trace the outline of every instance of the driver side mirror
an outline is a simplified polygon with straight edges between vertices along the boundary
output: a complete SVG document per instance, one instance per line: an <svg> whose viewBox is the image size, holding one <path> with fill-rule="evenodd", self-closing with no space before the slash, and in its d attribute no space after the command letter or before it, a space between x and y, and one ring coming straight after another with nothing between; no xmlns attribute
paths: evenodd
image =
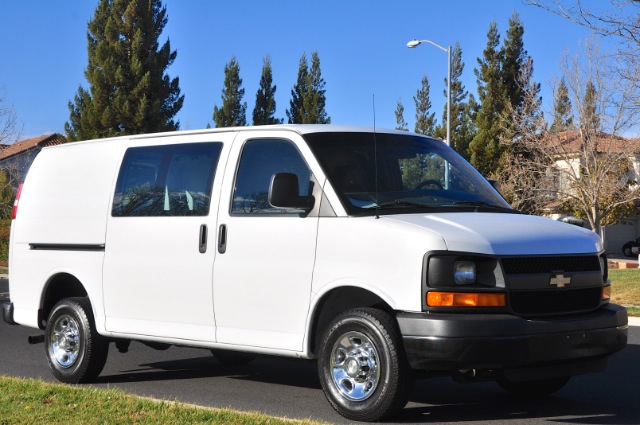
<svg viewBox="0 0 640 425"><path fill-rule="evenodd" d="M272 176L268 194L268 201L273 207L291 209L300 209L308 212L314 207L314 196L299 196L299 184L297 174L284 172L282 173L277 173Z"/></svg>

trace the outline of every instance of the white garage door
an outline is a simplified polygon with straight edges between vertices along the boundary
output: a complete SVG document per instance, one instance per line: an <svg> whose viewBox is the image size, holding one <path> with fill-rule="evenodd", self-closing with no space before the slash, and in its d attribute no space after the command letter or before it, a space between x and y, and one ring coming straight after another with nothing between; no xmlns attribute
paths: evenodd
<svg viewBox="0 0 640 425"><path fill-rule="evenodd" d="M622 245L628 241L636 239L636 223L637 219L627 219L619 221L617 224L604 227L604 231L605 249L608 254L622 254Z"/></svg>

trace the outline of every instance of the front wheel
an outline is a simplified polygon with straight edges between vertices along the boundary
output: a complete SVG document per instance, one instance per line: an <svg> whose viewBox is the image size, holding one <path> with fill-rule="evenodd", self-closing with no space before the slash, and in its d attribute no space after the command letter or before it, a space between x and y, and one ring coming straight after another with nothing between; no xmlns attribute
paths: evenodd
<svg viewBox="0 0 640 425"><path fill-rule="evenodd" d="M627 257L633 257L634 255L632 251L632 245L630 244L625 244L623 247L623 254Z"/></svg>
<svg viewBox="0 0 640 425"><path fill-rule="evenodd" d="M49 316L45 330L45 346L48 362L54 376L63 383L77 383L90 382L100 374L106 362L108 351L108 341L96 332L90 304L87 298L67 298L58 302L53 308Z"/></svg>
<svg viewBox="0 0 640 425"><path fill-rule="evenodd" d="M318 373L325 396L337 412L348 419L362 421L378 421L389 417L401 410L407 402L413 385L413 377L406 360L399 332L395 323L390 315L377 309L365 308L345 312L336 317L327 328L320 342L320 349L318 359Z"/></svg>
<svg viewBox="0 0 640 425"><path fill-rule="evenodd" d="M503 389L512 394L520 397L531 398L541 398L552 394L560 390L567 384L571 377L560 377L558 378L554 378L537 380L523 381L512 381L505 378L499 379L497 382Z"/></svg>

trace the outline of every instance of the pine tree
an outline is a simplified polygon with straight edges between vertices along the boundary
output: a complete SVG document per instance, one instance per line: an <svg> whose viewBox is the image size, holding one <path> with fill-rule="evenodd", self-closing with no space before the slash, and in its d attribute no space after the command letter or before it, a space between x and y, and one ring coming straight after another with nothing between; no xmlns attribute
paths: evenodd
<svg viewBox="0 0 640 425"><path fill-rule="evenodd" d="M516 11L509 20L509 27L507 31L501 51L501 56L502 62L501 67L502 81L508 103L516 112L521 107L523 100L523 89L529 82L522 82L522 68L529 59L527 52L524 48L523 33L524 35L524 27ZM532 62L528 65L532 67Z"/></svg>
<svg viewBox="0 0 640 425"><path fill-rule="evenodd" d="M239 64L233 55L230 61L225 67L224 70L225 75L222 93L222 104L221 109L214 105L213 119L216 127L221 128L221 127L246 126L246 114L247 102L242 103L242 99L245 91L242 87L242 80L239 73Z"/></svg>
<svg viewBox="0 0 640 425"><path fill-rule="evenodd" d="M88 90L80 86L73 101L69 102L70 118L64 126L69 140L79 140L113 136L175 130L179 129L179 122L173 120L183 105L184 96L180 94L178 78L170 79L166 72L177 56L177 51L171 51L169 39L160 48L158 39L168 21L166 9L160 0L100 0L88 27L88 65L84 74L90 86Z"/></svg>
<svg viewBox="0 0 640 425"><path fill-rule="evenodd" d="M327 115L326 110L325 82L321 75L320 60L317 51L313 51L312 56L311 65L308 76L307 91L304 101L304 106L306 118L305 123L314 124L330 124L331 120Z"/></svg>
<svg viewBox="0 0 640 425"><path fill-rule="evenodd" d="M456 131L456 138L459 138L457 149L459 149L458 153L464 157L468 161L470 161L471 153L469 147L477 132L477 128L475 124L479 106L473 94L469 94L468 102L464 106L464 108L461 114L461 118L459 130ZM455 140L453 136L451 138Z"/></svg>
<svg viewBox="0 0 640 425"><path fill-rule="evenodd" d="M290 108L286 112L289 124L329 124L331 120L327 115L325 107L326 103L325 90L325 82L321 75L319 55L315 50L312 54L311 68L310 69L304 52L300 60L297 81L291 92Z"/></svg>
<svg viewBox="0 0 640 425"><path fill-rule="evenodd" d="M396 130L408 131L408 126L404 118L404 107L401 101L401 99L400 98L397 102L395 113L396 121Z"/></svg>
<svg viewBox="0 0 640 425"><path fill-rule="evenodd" d="M582 129L586 131L600 131L600 112L597 107L597 101L598 95L596 87L591 79L587 83L583 100L582 122Z"/></svg>
<svg viewBox="0 0 640 425"><path fill-rule="evenodd" d="M303 53L300 59L297 79L296 83L291 91L290 109L287 109L286 114L287 115L289 124L300 124L304 122L304 99L307 91L308 69L308 63L306 57L306 53Z"/></svg>
<svg viewBox="0 0 640 425"><path fill-rule="evenodd" d="M259 88L256 95L256 101L253 113L253 125L262 125L281 124L283 120L274 117L276 109L276 103L275 99L276 85L273 84L271 61L270 57L268 54L263 61L263 65Z"/></svg>
<svg viewBox="0 0 640 425"><path fill-rule="evenodd" d="M499 170L501 151L499 140L502 129L502 116L505 106L506 99L501 70L502 54L498 49L500 38L496 22L492 21L487 36L488 41L482 59L478 58L479 68L474 69L478 84L479 108L474 121L477 131L469 146L470 161L482 174L487 176Z"/></svg>
<svg viewBox="0 0 640 425"><path fill-rule="evenodd" d="M573 128L573 122L572 107L568 89L564 77L560 80L559 84L554 93L553 116L554 114L553 121L550 127L550 132L562 132Z"/></svg>
<svg viewBox="0 0 640 425"><path fill-rule="evenodd" d="M421 82L421 87L417 91L416 96L413 97L416 107L416 120L414 132L419 134L423 134L429 136L433 136L435 131L435 113L430 113L431 106L430 95L430 87L427 76L423 75Z"/></svg>
<svg viewBox="0 0 640 425"><path fill-rule="evenodd" d="M469 137L468 131L462 132L463 121L468 119L463 116L467 110L466 105L466 101L468 94L461 80L465 64L462 61L462 50L459 43L456 43L451 52L451 141L449 141L449 145L460 154L466 157L469 144L473 137ZM445 102L442 118L442 125L437 126L434 134L436 138L446 139L447 113L447 105ZM444 94L446 100L447 94L447 77L444 81L445 85Z"/></svg>

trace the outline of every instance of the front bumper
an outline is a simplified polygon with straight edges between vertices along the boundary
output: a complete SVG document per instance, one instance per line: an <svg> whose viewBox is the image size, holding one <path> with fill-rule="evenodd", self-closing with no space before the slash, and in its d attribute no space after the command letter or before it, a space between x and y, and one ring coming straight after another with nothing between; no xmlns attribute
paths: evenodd
<svg viewBox="0 0 640 425"><path fill-rule="evenodd" d="M572 375L600 370L606 366L606 357L624 348L627 342L628 322L625 308L611 304L588 314L558 318L527 319L505 314L451 314L399 313L397 317L408 360L413 369L435 371L454 371L470 369L483 370L531 370L533 375L546 369L553 375L563 374Z"/></svg>

